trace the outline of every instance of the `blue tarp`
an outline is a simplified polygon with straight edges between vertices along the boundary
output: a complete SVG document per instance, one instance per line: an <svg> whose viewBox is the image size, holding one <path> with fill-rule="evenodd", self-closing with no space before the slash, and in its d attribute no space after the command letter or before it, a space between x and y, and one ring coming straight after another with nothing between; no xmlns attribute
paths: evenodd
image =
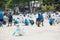
<svg viewBox="0 0 60 40"><path fill-rule="evenodd" d="M5 12L0 12L0 19L3 19L4 13Z"/></svg>

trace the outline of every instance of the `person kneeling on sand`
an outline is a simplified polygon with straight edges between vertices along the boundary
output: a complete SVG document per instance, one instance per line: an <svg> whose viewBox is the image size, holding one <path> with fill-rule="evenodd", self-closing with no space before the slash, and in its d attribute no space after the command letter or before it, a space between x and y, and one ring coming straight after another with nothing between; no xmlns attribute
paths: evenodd
<svg viewBox="0 0 60 40"><path fill-rule="evenodd" d="M52 18L49 19L49 24L52 25L54 24L54 19Z"/></svg>
<svg viewBox="0 0 60 40"><path fill-rule="evenodd" d="M16 28L14 32L13 31L13 35L18 36L22 36L23 35L22 30L20 27L18 19L15 24L16 26Z"/></svg>
<svg viewBox="0 0 60 40"><path fill-rule="evenodd" d="M29 25L29 20L27 19L25 19L25 25Z"/></svg>

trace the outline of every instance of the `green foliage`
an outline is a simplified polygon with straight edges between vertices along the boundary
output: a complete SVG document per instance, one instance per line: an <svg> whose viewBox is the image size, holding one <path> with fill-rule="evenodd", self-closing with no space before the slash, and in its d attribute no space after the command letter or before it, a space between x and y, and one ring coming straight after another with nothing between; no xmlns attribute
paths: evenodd
<svg viewBox="0 0 60 40"><path fill-rule="evenodd" d="M50 11L54 11L55 10L54 6L48 5L44 5L46 6L42 6L42 11L46 11L46 10Z"/></svg>
<svg viewBox="0 0 60 40"><path fill-rule="evenodd" d="M55 7L58 7L56 6L60 7L60 4L56 4Z"/></svg>
<svg viewBox="0 0 60 40"><path fill-rule="evenodd" d="M55 10L54 6L50 6L49 9L49 11L54 11Z"/></svg>
<svg viewBox="0 0 60 40"><path fill-rule="evenodd" d="M0 6L8 7L9 8L13 7L12 8L16 6L19 6L20 4L23 5L29 5L29 2L31 1L35 1L35 0L0 0L0 4L3 4ZM41 2L43 0L37 0L37 1Z"/></svg>
<svg viewBox="0 0 60 40"><path fill-rule="evenodd" d="M42 4L42 10L44 13L47 9L46 6L48 5L43 6Z"/></svg>
<svg viewBox="0 0 60 40"><path fill-rule="evenodd" d="M56 4L55 6L56 10L60 11L60 4Z"/></svg>
<svg viewBox="0 0 60 40"><path fill-rule="evenodd" d="M6 4L6 5L4 6L9 7L11 2L13 1L11 0L9 0Z"/></svg>

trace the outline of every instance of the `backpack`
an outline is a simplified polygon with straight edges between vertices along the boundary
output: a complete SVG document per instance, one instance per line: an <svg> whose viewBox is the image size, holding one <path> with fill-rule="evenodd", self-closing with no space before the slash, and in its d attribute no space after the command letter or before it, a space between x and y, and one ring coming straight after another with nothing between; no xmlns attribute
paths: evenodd
<svg viewBox="0 0 60 40"><path fill-rule="evenodd" d="M29 21L31 22L29 23L34 24L34 21L32 20Z"/></svg>
<svg viewBox="0 0 60 40"><path fill-rule="evenodd" d="M12 19L12 15L9 15L9 19Z"/></svg>
<svg viewBox="0 0 60 40"><path fill-rule="evenodd" d="M6 25L6 21L3 21L3 24Z"/></svg>

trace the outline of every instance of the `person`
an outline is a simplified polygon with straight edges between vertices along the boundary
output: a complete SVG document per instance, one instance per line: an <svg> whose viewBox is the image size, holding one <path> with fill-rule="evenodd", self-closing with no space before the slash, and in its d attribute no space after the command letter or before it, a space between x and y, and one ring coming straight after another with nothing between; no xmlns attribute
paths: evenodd
<svg viewBox="0 0 60 40"><path fill-rule="evenodd" d="M16 28L14 32L13 31L13 35L18 36L22 36L22 34L19 24L16 24Z"/></svg>
<svg viewBox="0 0 60 40"><path fill-rule="evenodd" d="M31 15L30 14L26 14L25 17L29 20Z"/></svg>
<svg viewBox="0 0 60 40"><path fill-rule="evenodd" d="M20 26L20 23L19 18L18 18L14 20L16 28L14 32L13 31L13 35L18 36L22 36L23 34L22 35L22 30Z"/></svg>
<svg viewBox="0 0 60 40"><path fill-rule="evenodd" d="M36 18L36 26L37 24L39 28L40 27L40 23L39 18Z"/></svg>
<svg viewBox="0 0 60 40"><path fill-rule="evenodd" d="M34 20L32 18L31 16L29 20L31 25L35 24L34 23Z"/></svg>
<svg viewBox="0 0 60 40"><path fill-rule="evenodd" d="M54 19L52 18L49 19L49 24L52 25L53 25L54 21Z"/></svg>
<svg viewBox="0 0 60 40"><path fill-rule="evenodd" d="M10 11L7 16L8 16L8 27L10 23L10 26L12 26L12 24L13 17Z"/></svg>
<svg viewBox="0 0 60 40"><path fill-rule="evenodd" d="M24 15L23 14L19 14L18 17L22 24L24 21Z"/></svg>
<svg viewBox="0 0 60 40"><path fill-rule="evenodd" d="M16 18L12 21L14 21L14 25L15 25L19 23L20 23L20 22L19 18Z"/></svg>
<svg viewBox="0 0 60 40"><path fill-rule="evenodd" d="M43 14L44 13L40 12L38 14L38 19L39 19L38 23L41 24L41 22L43 27L43 20L44 22Z"/></svg>
<svg viewBox="0 0 60 40"><path fill-rule="evenodd" d="M49 12L48 17L49 20L51 16L51 15Z"/></svg>
<svg viewBox="0 0 60 40"><path fill-rule="evenodd" d="M25 19L25 25L29 25L29 20L27 19Z"/></svg>
<svg viewBox="0 0 60 40"><path fill-rule="evenodd" d="M56 21L58 25L59 22L60 24L60 14L59 14Z"/></svg>
<svg viewBox="0 0 60 40"><path fill-rule="evenodd" d="M23 15L21 12L18 16L18 17L22 17Z"/></svg>

